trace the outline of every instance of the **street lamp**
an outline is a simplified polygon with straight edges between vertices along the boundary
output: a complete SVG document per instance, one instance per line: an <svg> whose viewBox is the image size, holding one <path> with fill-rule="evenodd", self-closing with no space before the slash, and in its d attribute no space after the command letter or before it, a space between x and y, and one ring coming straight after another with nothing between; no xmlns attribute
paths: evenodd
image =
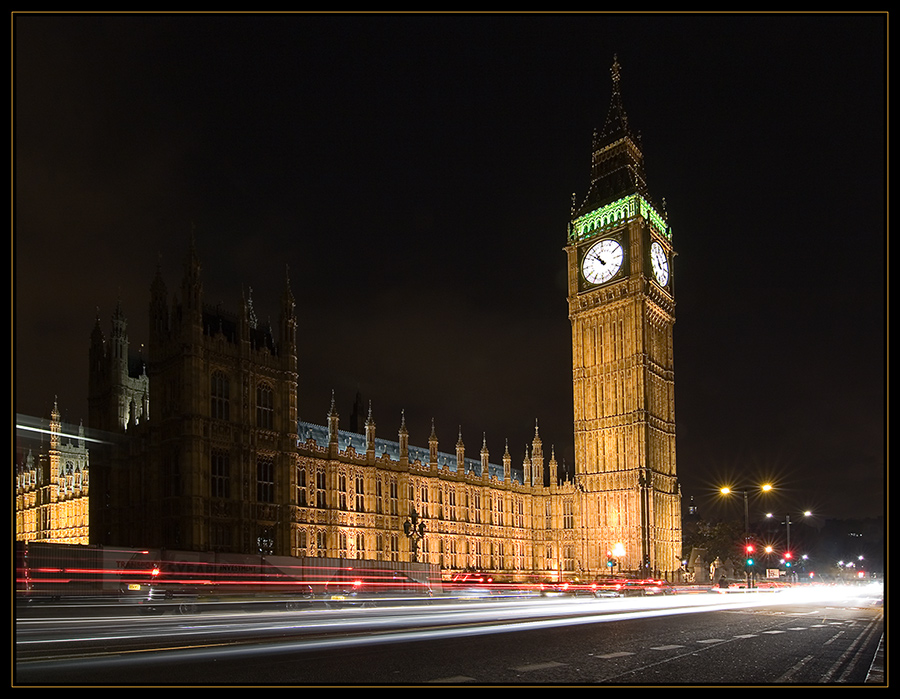
<svg viewBox="0 0 900 699"><path fill-rule="evenodd" d="M791 522L789 514L786 514L784 523L786 527L786 546L784 558L786 567L789 568L792 566L792 561L793 553L791 549L790 530L790 526ZM801 514L805 517L809 517L813 514L810 510L806 510ZM766 518L773 518L773 513L767 513ZM792 578L794 573L792 572Z"/></svg>
<svg viewBox="0 0 900 699"><path fill-rule="evenodd" d="M719 489L721 494L727 496L733 493L742 495L743 499L744 513L744 529L745 551L748 551L748 560L752 560L749 556L749 552L747 548L750 544L749 509L749 490L736 491L730 487L726 486ZM750 566L753 564L749 562L746 567L747 585L748 590L752 585L752 579ZM759 490L764 493L773 490L773 485L766 483L759 486Z"/></svg>
<svg viewBox="0 0 900 699"><path fill-rule="evenodd" d="M615 564L619 566L620 559L624 557L626 552L622 543L616 543L613 548L612 552L614 557ZM621 574L621 571L618 572Z"/></svg>
<svg viewBox="0 0 900 699"><path fill-rule="evenodd" d="M405 534L410 540L410 545L411 557L413 562L418 562L418 551L419 543L425 538L425 522L419 519L418 514L414 507L410 515L403 524Z"/></svg>

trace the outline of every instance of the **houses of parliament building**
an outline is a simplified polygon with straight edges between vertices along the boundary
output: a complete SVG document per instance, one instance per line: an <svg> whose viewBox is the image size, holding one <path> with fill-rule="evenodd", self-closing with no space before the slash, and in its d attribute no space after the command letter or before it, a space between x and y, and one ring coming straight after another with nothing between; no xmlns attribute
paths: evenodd
<svg viewBox="0 0 900 699"><path fill-rule="evenodd" d="M235 553L424 562L439 566L444 573L476 568L510 580L587 578L623 572L674 578L681 567L680 491L676 476L673 353L674 308L671 228L647 189L640 140L631 129L620 96L618 62L612 68L612 98L604 127L593 135L590 183L583 199L574 202L565 242L572 338L575 474L558 478L555 454L543 446L538 424L523 460L489 453L483 440L467 444L460 433L450 449L438 442L434 427L425 444L412 444L401 414L384 434L369 405L360 405L356 429L343 427L334 402L322 406L322 424L298 419L298 324L291 282L286 270L275 328L258 323L250 294L233 314L204 303L200 255L191 241L179 287L170 293L158 269L150 287L148 354L139 363L132 359L124 313L117 308L108 338L98 320L90 340L89 428L112 435L107 443L91 446L90 543ZM17 480L18 495L39 485L37 477ZM416 536L403 526L416 518L426 526ZM28 510L27 498L18 497L16 506Z"/></svg>

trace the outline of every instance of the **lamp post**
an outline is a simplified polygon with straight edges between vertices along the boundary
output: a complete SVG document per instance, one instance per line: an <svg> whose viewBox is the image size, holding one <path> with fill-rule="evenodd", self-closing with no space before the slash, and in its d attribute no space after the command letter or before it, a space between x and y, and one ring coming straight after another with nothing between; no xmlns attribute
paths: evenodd
<svg viewBox="0 0 900 699"><path fill-rule="evenodd" d="M792 567L792 561L793 553L791 548L790 531L790 526L791 522L790 518L790 514L786 514L785 519L783 523L786 528L786 546L784 559L788 568ZM811 511L806 510L802 513L804 517L808 517L812 515ZM766 518L773 518L773 513L767 513ZM793 577L795 571L791 571L792 575L788 577Z"/></svg>
<svg viewBox="0 0 900 699"><path fill-rule="evenodd" d="M720 493L726 496L733 493L741 495L743 500L744 518L744 550L747 554L746 574L748 590L752 587L752 577L751 570L752 560L749 556L750 546L749 507L749 492L746 488L740 491L733 490L730 486L720 488ZM768 492L772 490L773 486L767 483L759 486L760 492Z"/></svg>
<svg viewBox="0 0 900 699"><path fill-rule="evenodd" d="M418 514L414 507L410 515L403 524L405 534L410 539L410 545L411 557L413 562L418 562L418 551L419 543L425 538L425 522L419 519Z"/></svg>
<svg viewBox="0 0 900 699"><path fill-rule="evenodd" d="M619 565L619 559L625 556L625 551L624 547L622 543L616 543L613 547L610 553L612 557L611 559L613 570ZM621 575L621 572L618 573Z"/></svg>

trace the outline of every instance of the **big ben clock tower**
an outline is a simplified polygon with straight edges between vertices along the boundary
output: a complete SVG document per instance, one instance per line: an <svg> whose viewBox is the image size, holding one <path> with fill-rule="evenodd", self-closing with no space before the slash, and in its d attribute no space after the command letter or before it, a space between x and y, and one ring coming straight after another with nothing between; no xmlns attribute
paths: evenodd
<svg viewBox="0 0 900 699"><path fill-rule="evenodd" d="M620 66L615 59L612 68L612 98L603 131L594 134L590 186L580 205L574 202L567 243L569 313L572 325L575 461L577 490L581 494L582 548L583 566L594 573L612 572L671 577L681 564L680 492L676 478L673 357L674 288L672 235L663 210L652 201L647 188L640 141L629 126L619 90Z"/></svg>

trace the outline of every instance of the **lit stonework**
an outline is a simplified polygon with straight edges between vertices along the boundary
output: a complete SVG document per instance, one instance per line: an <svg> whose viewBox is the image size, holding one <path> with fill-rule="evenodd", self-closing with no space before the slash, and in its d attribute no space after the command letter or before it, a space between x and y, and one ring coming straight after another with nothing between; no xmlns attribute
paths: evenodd
<svg viewBox="0 0 900 699"><path fill-rule="evenodd" d="M565 569L558 540L543 528L553 522L552 506L559 487L525 484L524 469L512 470L509 450L505 446L500 465L490 461L484 436L478 459L466 458L462 434L458 434L454 454L439 451L436 435L432 432L427 449L409 446L402 418L397 442L374 438L374 424L370 412L366 435L338 430L339 417L332 404L328 427L300 422L295 506L292 518L292 553L296 555L409 561L410 547L402 525L414 510L427 524L419 560L439 566L446 571L470 569L487 570L510 579L531 580L535 574L555 578ZM544 473L540 439L537 429L527 462L529 472ZM551 517L545 518L546 506L551 506ZM555 470L555 459L547 464Z"/></svg>
<svg viewBox="0 0 900 699"><path fill-rule="evenodd" d="M664 216L649 199L639 141L630 130L619 92L619 65L613 64L613 94L605 127L594 138L591 184L583 201L573 209L567 248L570 319L572 323L576 477L583 530L583 563L590 572L611 568L667 575L681 567L680 489L676 480L673 351L674 306L671 233Z"/></svg>
<svg viewBox="0 0 900 699"><path fill-rule="evenodd" d="M186 257L180 288L170 296L159 269L150 287L149 341L146 359L130 360L124 311L117 306L108 342L96 325L90 348L89 427L113 434L95 447L94 489L103 496L91 522L91 543L181 550L409 562L415 556L449 574L467 569L490 571L498 579L526 581L581 579L624 573L673 577L680 566L680 497L675 471L672 238L663 210L648 196L639 141L631 134L620 102L617 65L613 68L613 99L605 128L594 140L591 186L581 205L573 206L567 241L569 314L572 321L575 478L560 477L553 444L544 444L537 424L524 453L479 432L467 447L461 429L433 425L430 435L409 435L404 414L390 417L390 440L377 435L372 406L355 405L348 430L343 429L333 396L322 425L298 420L298 320L289 276L286 272L274 330L258 323L250 288L236 314L204 303L200 258L192 240ZM413 543L405 526L414 516L426 526ZM52 526L77 519L73 511L50 516ZM37 529L30 514L22 517L22 528ZM442 452L438 433L443 433L451 449ZM35 487L26 480L20 496Z"/></svg>
<svg viewBox="0 0 900 699"><path fill-rule="evenodd" d="M17 465L16 476L16 541L40 541L71 544L88 544L90 531L89 464L89 453L86 447L84 430L82 426L77 429L62 425L58 408L55 403L47 429L37 428L38 438L34 440L35 448L27 450L23 462ZM46 449L39 446L45 438L47 442Z"/></svg>

